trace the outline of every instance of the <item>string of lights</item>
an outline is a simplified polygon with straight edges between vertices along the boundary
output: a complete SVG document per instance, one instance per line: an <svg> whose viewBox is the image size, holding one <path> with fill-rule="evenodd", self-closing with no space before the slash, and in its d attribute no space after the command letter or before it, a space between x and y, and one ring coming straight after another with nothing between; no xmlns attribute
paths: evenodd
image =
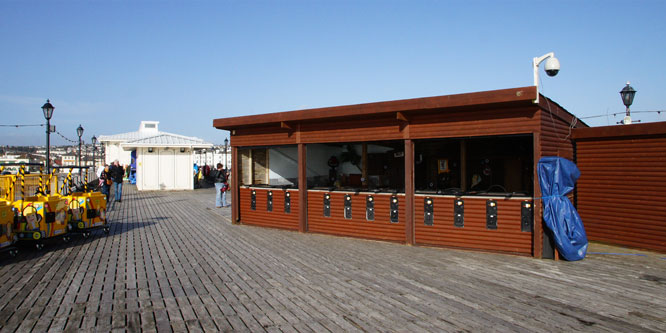
<svg viewBox="0 0 666 333"><path fill-rule="evenodd" d="M584 119L595 118L611 116L624 115L627 113L624 110L623 112L619 112L606 114L598 115L583 117L579 117L579 119ZM631 113L654 113L661 114L662 112L666 112L666 110L661 110L641 111L633 111L632 109Z"/></svg>
<svg viewBox="0 0 666 333"><path fill-rule="evenodd" d="M57 131L51 133L55 133L57 134L65 140L69 142L76 143L78 143L78 140L72 140L66 137L61 133Z"/></svg>
<svg viewBox="0 0 666 333"><path fill-rule="evenodd" d="M44 124L0 124L0 127L13 127L17 128L24 127L42 127L46 125ZM78 143L78 140L72 140L66 137L61 133L57 131L51 133L57 133L61 138L62 138L67 141L73 143Z"/></svg>
<svg viewBox="0 0 666 333"><path fill-rule="evenodd" d="M24 127L35 127L39 126L42 127L46 125L42 124L17 124L13 125L5 124L0 124L0 127L17 127L15 128Z"/></svg>

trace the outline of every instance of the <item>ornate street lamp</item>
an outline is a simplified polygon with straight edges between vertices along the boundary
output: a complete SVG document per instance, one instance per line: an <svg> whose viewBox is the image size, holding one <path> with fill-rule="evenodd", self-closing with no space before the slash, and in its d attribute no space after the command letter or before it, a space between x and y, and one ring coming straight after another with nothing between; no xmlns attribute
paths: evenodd
<svg viewBox="0 0 666 333"><path fill-rule="evenodd" d="M93 168L93 172L96 172L95 165L96 164L95 157L95 153L96 147L95 147L97 140L97 138L93 135L92 139L91 137L92 147L92 152Z"/></svg>
<svg viewBox="0 0 666 333"><path fill-rule="evenodd" d="M50 175L50 137L51 129L50 120L53 114L54 107L47 98L47 102L42 106L43 114L46 120L46 173Z"/></svg>
<svg viewBox="0 0 666 333"><path fill-rule="evenodd" d="M633 87L630 86L630 82L628 81L627 80L626 86L619 92L621 96L623 103L626 107L626 115L622 122L624 124L631 124L630 109L631 104L632 105L633 101L636 91Z"/></svg>
<svg viewBox="0 0 666 333"><path fill-rule="evenodd" d="M83 134L84 130L80 124L79 127L77 129L77 134L79 138L78 157L78 165L81 166L81 145L82 143L81 138Z"/></svg>
<svg viewBox="0 0 666 333"><path fill-rule="evenodd" d="M228 138L225 138L224 142L225 148L224 152L225 162L224 168L228 170L229 169L230 169L227 163L227 157L228 145L229 141Z"/></svg>

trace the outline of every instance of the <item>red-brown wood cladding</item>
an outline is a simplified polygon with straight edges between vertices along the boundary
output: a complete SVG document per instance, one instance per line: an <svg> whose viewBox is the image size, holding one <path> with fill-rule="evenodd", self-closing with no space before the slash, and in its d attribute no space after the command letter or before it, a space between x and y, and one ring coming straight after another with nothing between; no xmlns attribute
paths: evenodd
<svg viewBox="0 0 666 333"><path fill-rule="evenodd" d="M324 217L323 206L325 191L308 191L308 228L310 232L353 237L400 242L405 242L405 208L404 195L399 195L399 223L390 223L390 194L372 194L375 202L375 221L366 221L366 199L367 193L349 193L352 198L352 219L344 219L344 197L346 193L340 192L330 192L331 217Z"/></svg>
<svg viewBox="0 0 666 333"><path fill-rule="evenodd" d="M244 147L253 146L276 145L280 145L297 144L297 136L291 131L278 127L280 125L273 125L271 126L267 126L246 128L235 130L233 135L231 137L231 145L234 146Z"/></svg>
<svg viewBox="0 0 666 333"><path fill-rule="evenodd" d="M573 143L572 136L573 128L584 127L588 127L583 122L577 121L574 117L556 103L546 98L540 98L540 104L541 110L538 114L538 137L534 140L539 144L535 144L534 165L534 192L536 197L540 197L541 195L537 172L537 163L540 158L546 156L557 156L573 160ZM534 257L541 257L543 237L543 231L545 227L542 215L542 202L535 204L535 221L533 237L534 251ZM569 197L573 200L573 192Z"/></svg>
<svg viewBox="0 0 666 333"><path fill-rule="evenodd" d="M424 224L424 201L427 196L423 195L415 195L415 238L417 244L485 250L530 255L532 254L532 232L521 232L521 204L523 200L517 199L497 199L498 215L497 230L490 230L486 228L486 198L464 198L464 227L455 227L453 210L455 198L451 197L431 196L434 204L434 222L432 226Z"/></svg>
<svg viewBox="0 0 666 333"><path fill-rule="evenodd" d="M563 119L552 116L547 112L541 112L540 115L541 134L540 139L541 149L541 155L534 157L538 161L539 158L546 156L557 156L573 160L573 145L571 124Z"/></svg>
<svg viewBox="0 0 666 333"><path fill-rule="evenodd" d="M666 123L662 123L662 136L650 131L646 137L634 136L642 127L634 127L616 126L615 132L604 129L589 129L594 134L607 137L597 138L585 134L586 128L577 134L584 139L577 140L577 164L581 172L581 176L577 183L577 209L582 219L589 239L617 244L666 252L666 206L663 202L666 192L666 133ZM628 132L628 136L622 137L623 131ZM653 128L653 126L643 126L643 128Z"/></svg>
<svg viewBox="0 0 666 333"><path fill-rule="evenodd" d="M410 118L409 131L409 137L413 139L446 138L477 136L504 135L532 133L538 129L539 122L535 115L537 110L536 106L516 108L470 110L450 111L444 111L432 114L419 114Z"/></svg>
<svg viewBox="0 0 666 333"><path fill-rule="evenodd" d="M509 105L530 105L536 96L536 86L525 87L488 91L409 99L340 106L303 110L226 118L213 119L213 127L230 130L250 126L257 126L274 123L280 126L285 125L290 128L293 122L310 121L327 121L333 118L359 117L369 119L382 114L400 112L408 113L412 111L435 110L447 108L466 108L483 106L489 108L496 108Z"/></svg>
<svg viewBox="0 0 666 333"><path fill-rule="evenodd" d="M360 119L351 119L333 120L315 123L303 123L300 127L300 140L304 143L318 143L341 142L364 141L391 140L404 138L400 125L394 114L388 115L381 115Z"/></svg>
<svg viewBox="0 0 666 333"><path fill-rule="evenodd" d="M232 146L253 146L284 145L302 143L354 142L365 141L394 140L409 138L418 139L521 134L532 133L538 130L540 119L536 116L537 106L532 106L517 108L466 110L441 110L437 113L421 114L416 114L411 117L408 131L405 123L397 120L395 114L385 115L378 115L371 118L359 119L334 119L319 123L304 122L300 124L292 131L279 127L278 125L237 129L232 137Z"/></svg>
<svg viewBox="0 0 666 333"><path fill-rule="evenodd" d="M291 203L291 213L284 213L284 200L286 191L279 189L271 189L273 196L273 209L271 212L267 211L267 193L270 189L264 189L256 188L256 210L251 210L251 193L252 189L244 187L240 189L240 222L244 224L292 230L298 230L299 226L299 203L297 190L289 190Z"/></svg>

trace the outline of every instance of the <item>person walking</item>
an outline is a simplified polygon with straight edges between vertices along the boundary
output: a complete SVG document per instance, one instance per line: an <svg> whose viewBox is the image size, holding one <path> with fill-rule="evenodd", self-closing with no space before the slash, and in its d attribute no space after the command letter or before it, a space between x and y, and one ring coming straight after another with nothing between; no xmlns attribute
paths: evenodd
<svg viewBox="0 0 666 333"><path fill-rule="evenodd" d="M115 200L117 202L121 202L122 194L122 188L124 172L123 167L120 165L118 160L115 160L112 167L110 171L112 180L114 184Z"/></svg>
<svg viewBox="0 0 666 333"><path fill-rule="evenodd" d="M221 163L217 163L217 169L215 170L214 181L216 192L216 208L219 208L228 206L226 202L226 190L228 189L227 184L227 176L226 171Z"/></svg>
<svg viewBox="0 0 666 333"><path fill-rule="evenodd" d="M110 170L108 165L105 165L101 172L99 177L101 185L101 193L105 195L106 200L107 204L110 200L110 189L112 182Z"/></svg>
<svg viewBox="0 0 666 333"><path fill-rule="evenodd" d="M102 179L102 175L104 171L107 166L106 164L100 164L98 167L97 171L96 169L96 174L98 178L99 182L99 188L103 188L102 187L105 180L106 179Z"/></svg>

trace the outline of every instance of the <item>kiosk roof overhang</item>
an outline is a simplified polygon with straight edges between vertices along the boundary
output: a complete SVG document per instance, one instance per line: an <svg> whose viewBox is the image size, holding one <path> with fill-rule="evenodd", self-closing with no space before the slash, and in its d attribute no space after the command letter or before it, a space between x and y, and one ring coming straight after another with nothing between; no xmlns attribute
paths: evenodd
<svg viewBox="0 0 666 333"><path fill-rule="evenodd" d="M225 130L274 124L286 124L291 122L316 121L324 121L335 118L349 118L374 116L389 113L401 113L396 117L405 116L412 112L430 112L445 109L454 109L484 107L502 107L535 105L537 91L535 86L523 87L488 91L438 96L379 102L310 109L254 115L213 119L214 128Z"/></svg>

